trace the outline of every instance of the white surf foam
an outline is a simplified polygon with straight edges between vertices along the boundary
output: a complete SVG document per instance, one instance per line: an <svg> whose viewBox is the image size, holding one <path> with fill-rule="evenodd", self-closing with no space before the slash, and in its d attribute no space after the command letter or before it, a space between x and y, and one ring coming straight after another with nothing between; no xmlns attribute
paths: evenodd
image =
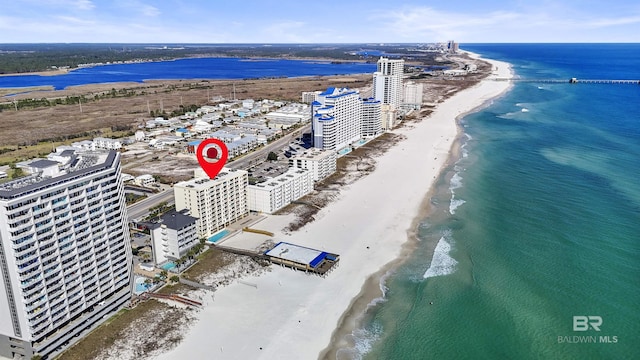
<svg viewBox="0 0 640 360"><path fill-rule="evenodd" d="M454 215L457 208L465 203L466 203L466 201L461 199L456 199L452 197L452 199L450 203L449 210L450 214Z"/></svg>
<svg viewBox="0 0 640 360"><path fill-rule="evenodd" d="M459 188L463 186L462 181L463 178L460 176L458 172L456 172L452 177L450 181L450 185L449 189L452 190Z"/></svg>
<svg viewBox="0 0 640 360"><path fill-rule="evenodd" d="M354 347L351 359L362 359L364 355L370 352L374 344L380 337L382 333L382 326L377 323L372 324L372 329L356 329L352 332L352 336L354 343Z"/></svg>
<svg viewBox="0 0 640 360"><path fill-rule="evenodd" d="M435 248L430 267L426 271L423 276L424 279L428 278L447 275L453 273L458 262L450 256L451 246L446 240L446 235L439 239L439 241Z"/></svg>

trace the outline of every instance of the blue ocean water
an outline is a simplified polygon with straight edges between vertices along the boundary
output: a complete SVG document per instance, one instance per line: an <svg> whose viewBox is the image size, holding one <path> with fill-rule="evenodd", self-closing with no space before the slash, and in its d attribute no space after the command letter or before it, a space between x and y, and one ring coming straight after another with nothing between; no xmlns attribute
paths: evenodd
<svg viewBox="0 0 640 360"><path fill-rule="evenodd" d="M365 63L333 63L326 61L265 59L219 58L190 58L171 61L105 65L78 69L65 74L53 76L25 75L0 77L0 88L12 88L50 85L57 89L62 89L69 86L102 83L127 82L141 82L145 80L186 79L240 79L270 77L290 77L371 73L375 71L377 64Z"/></svg>
<svg viewBox="0 0 640 360"><path fill-rule="evenodd" d="M640 179L640 85L570 84L519 83L484 110L467 116L461 122L464 131L459 158L440 176L431 202L435 211L419 225L419 244L409 259L386 279L386 297L367 310L361 327L353 332L354 348L339 350L337 358L406 359L640 359ZM524 78L640 79L640 44L471 44L461 48L511 63L517 75ZM583 316L592 316L593 327L584 330Z"/></svg>

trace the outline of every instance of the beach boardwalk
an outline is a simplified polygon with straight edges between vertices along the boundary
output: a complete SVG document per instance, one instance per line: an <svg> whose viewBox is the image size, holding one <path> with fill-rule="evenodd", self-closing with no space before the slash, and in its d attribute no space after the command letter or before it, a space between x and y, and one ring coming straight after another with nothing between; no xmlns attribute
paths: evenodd
<svg viewBox="0 0 640 360"><path fill-rule="evenodd" d="M265 252L264 255L269 261L296 269L313 272L322 275L326 274L330 270L339 262L339 255L323 251L297 245L286 242L279 242L271 249Z"/></svg>

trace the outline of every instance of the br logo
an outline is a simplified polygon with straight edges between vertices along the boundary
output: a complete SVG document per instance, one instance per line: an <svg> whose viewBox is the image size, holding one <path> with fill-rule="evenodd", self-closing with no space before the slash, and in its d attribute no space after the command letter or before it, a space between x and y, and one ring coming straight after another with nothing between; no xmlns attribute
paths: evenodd
<svg viewBox="0 0 640 360"><path fill-rule="evenodd" d="M602 324L602 318L599 316L573 316L573 331L586 331L590 328L596 331L600 331L600 327Z"/></svg>

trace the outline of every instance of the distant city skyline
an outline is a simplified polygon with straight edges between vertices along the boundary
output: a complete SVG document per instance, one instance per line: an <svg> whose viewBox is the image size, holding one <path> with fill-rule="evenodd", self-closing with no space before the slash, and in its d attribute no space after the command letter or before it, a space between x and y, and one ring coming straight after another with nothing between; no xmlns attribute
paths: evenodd
<svg viewBox="0 0 640 360"><path fill-rule="evenodd" d="M367 0L309 2L281 0L214 2L203 0L21 0L4 3L0 19L0 43L52 43L56 42L123 43L415 43L443 42L454 38L459 43L496 42L640 42L640 2L628 0L601 1L557 0L544 0L533 3L516 0L490 0L479 2L464 0L452 0L445 2L405 0L398 2Z"/></svg>

